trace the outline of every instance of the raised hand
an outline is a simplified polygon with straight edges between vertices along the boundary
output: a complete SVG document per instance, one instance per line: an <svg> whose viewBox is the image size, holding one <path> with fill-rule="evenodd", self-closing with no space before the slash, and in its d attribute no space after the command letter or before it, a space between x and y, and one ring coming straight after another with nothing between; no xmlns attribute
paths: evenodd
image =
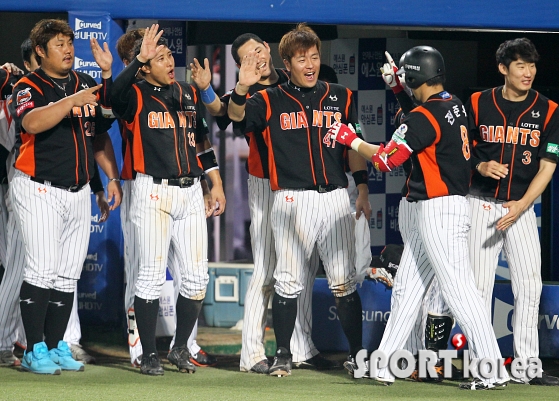
<svg viewBox="0 0 559 401"><path fill-rule="evenodd" d="M139 55L137 57L140 62L145 63L150 60L154 58L159 51L165 46L161 45L156 45L163 34L163 30L159 31L158 32L159 26L158 24L153 24L152 26L147 28L143 37L142 43Z"/></svg>
<svg viewBox="0 0 559 401"><path fill-rule="evenodd" d="M73 100L73 104L76 107L80 107L85 105L90 104L97 107L97 97L95 93L97 91L104 85L100 84L90 88L84 89L68 97Z"/></svg>
<svg viewBox="0 0 559 401"><path fill-rule="evenodd" d="M91 50L95 60L103 72L104 71L110 71L112 67L113 57L109 49L107 42L103 42L103 46L102 48L95 38L91 38L90 41Z"/></svg>
<svg viewBox="0 0 559 401"><path fill-rule="evenodd" d="M398 93L405 89L404 88L401 83L399 78L396 74L399 68L396 66L394 61L390 54L385 50L385 55L387 59L388 63L386 63L381 67L382 77L386 84L392 89L394 93Z"/></svg>
<svg viewBox="0 0 559 401"><path fill-rule="evenodd" d="M200 90L207 90L211 83L212 73L209 65L209 61L206 57L204 60L204 67L202 67L198 60L194 58L192 63L190 63L191 73L192 71L191 77Z"/></svg>
<svg viewBox="0 0 559 401"><path fill-rule="evenodd" d="M241 61L241 66L239 72L239 80L237 86L241 86L241 92L245 92L240 94L246 94L249 87L257 83L261 78L261 72L259 68L259 54L254 51L249 51L243 58ZM246 89L246 91L242 91L242 89Z"/></svg>

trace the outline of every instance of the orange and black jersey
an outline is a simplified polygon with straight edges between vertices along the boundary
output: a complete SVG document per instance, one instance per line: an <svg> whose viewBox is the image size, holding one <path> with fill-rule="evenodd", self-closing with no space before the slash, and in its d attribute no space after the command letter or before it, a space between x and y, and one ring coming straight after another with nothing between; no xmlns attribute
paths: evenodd
<svg viewBox="0 0 559 401"><path fill-rule="evenodd" d="M188 176L194 177L201 176L203 171L197 157L196 144L204 141L208 132L207 126L202 116L202 105L196 88L185 83L176 82L168 86L155 86L145 81L136 82L135 75L142 64L135 58L115 80L112 93L112 106L114 113L126 123L133 137L132 154L135 171L155 177L167 179Z"/></svg>
<svg viewBox="0 0 559 401"><path fill-rule="evenodd" d="M122 158L123 160L120 178L124 180L128 180L135 179L136 173L134 170L133 159L133 138L132 131L133 123L129 123L123 120L119 119L118 122L122 140L121 151L122 149Z"/></svg>
<svg viewBox="0 0 559 401"><path fill-rule="evenodd" d="M530 90L526 99L520 102L512 102L502 97L503 86L474 93L467 104L469 117L471 139L473 144L472 155L473 172L470 190L471 195L490 197L505 201L521 199L539 170L539 159L545 158L557 163L559 155L559 114L557 110L557 104L534 90ZM479 162L487 162L492 160L508 165L509 173L506 177L499 180L482 176L475 168Z"/></svg>
<svg viewBox="0 0 559 401"><path fill-rule="evenodd" d="M410 201L425 200L441 196L458 195L467 196L470 177L470 150L468 140L467 116L465 108L460 100L447 92L443 91L430 97L426 102L412 110L404 120L399 129L405 136L406 142L413 151L411 158L412 165L405 184L403 195Z"/></svg>
<svg viewBox="0 0 559 401"><path fill-rule="evenodd" d="M83 185L89 182L94 173L93 139L96 133L105 133L110 127L114 119L103 118L100 106L87 105L73 108L59 123L49 130L35 135L27 133L22 126L22 121L25 115L34 109L48 105L82 90L97 85L94 79L88 75L77 71L70 71L68 81L64 89L59 88L45 72L39 68L18 81L14 88L10 104L10 111L14 118L16 134L16 157L15 168L33 177L49 181L57 185L68 187L75 185Z"/></svg>
<svg viewBox="0 0 559 401"><path fill-rule="evenodd" d="M245 132L245 121L233 122L233 132L236 137L244 135L249 147L249 153L246 165L247 172L252 175L261 178L269 178L268 165L268 149L262 136ZM274 69L278 75L278 81L270 85L263 85L259 83L253 85L249 88L248 97L259 91L279 86L289 80L289 73L284 69ZM225 130L229 125L232 122L227 115L216 117L216 121L218 126L221 130ZM229 99L232 91L230 91L221 98L222 103L229 104Z"/></svg>
<svg viewBox="0 0 559 401"><path fill-rule="evenodd" d="M334 122L350 123L355 127L359 127L353 96L350 90L340 85L318 81L314 88L299 88L288 82L277 87L258 92L247 101L245 118L247 134L261 135L269 148L268 159L269 173L271 189L276 190L285 188L302 189L320 185L335 185L347 188L347 177L345 173L345 159L347 155L347 148L331 140L328 130Z"/></svg>

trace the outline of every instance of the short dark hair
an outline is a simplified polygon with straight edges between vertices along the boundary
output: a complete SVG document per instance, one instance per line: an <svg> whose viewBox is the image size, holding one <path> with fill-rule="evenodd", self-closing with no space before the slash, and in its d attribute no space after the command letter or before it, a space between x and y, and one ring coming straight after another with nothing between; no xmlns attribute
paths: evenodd
<svg viewBox="0 0 559 401"><path fill-rule="evenodd" d="M48 56L48 47L47 45L50 40L60 34L69 37L73 42L74 38L74 32L66 21L59 19L43 19L36 24L31 31L29 36L34 53L37 46L41 47ZM38 64L41 64L41 58L35 53Z"/></svg>
<svg viewBox="0 0 559 401"><path fill-rule="evenodd" d="M132 59L137 56L140 52L143 39L144 38L140 38L135 41L132 53ZM162 37L158 40L156 46L163 45L167 47L168 47L168 43L166 38ZM149 66L151 60L147 60L149 61L145 64Z"/></svg>
<svg viewBox="0 0 559 401"><path fill-rule="evenodd" d="M31 63L31 56L33 52L32 43L31 44L31 39L27 38L21 45L21 56L23 61L26 62Z"/></svg>
<svg viewBox="0 0 559 401"><path fill-rule="evenodd" d="M119 56L121 60L127 61L129 64L134 58L133 52L135 43L138 39L142 39L145 33L145 28L139 28L137 29L133 29L129 31L124 34L117 40L116 48Z"/></svg>
<svg viewBox="0 0 559 401"><path fill-rule="evenodd" d="M525 38L518 38L506 41L501 44L496 52L496 59L497 65L502 64L508 68L511 62L521 59L529 63L536 63L539 59L539 55L533 43L529 39Z"/></svg>
<svg viewBox="0 0 559 401"><path fill-rule="evenodd" d="M240 65L241 61L238 53L238 49L251 39L261 44L264 44L264 41L260 37L255 34L251 33L244 33L235 39L232 44L231 50L231 54L236 64Z"/></svg>
<svg viewBox="0 0 559 401"><path fill-rule="evenodd" d="M425 84L430 87L432 86L439 85L439 84L442 85L445 83L446 79L445 74L441 74L443 75L436 76L432 78L425 81Z"/></svg>
<svg viewBox="0 0 559 401"><path fill-rule="evenodd" d="M318 79L329 83L333 83L337 84L338 82L337 74L333 68L326 64L320 64L320 71L318 77Z"/></svg>
<svg viewBox="0 0 559 401"><path fill-rule="evenodd" d="M317 35L309 26L304 23L300 23L295 28L284 35L280 41L278 49L280 56L283 60L291 61L291 58L299 51L306 51L314 46L316 46L319 53L321 48L321 41Z"/></svg>

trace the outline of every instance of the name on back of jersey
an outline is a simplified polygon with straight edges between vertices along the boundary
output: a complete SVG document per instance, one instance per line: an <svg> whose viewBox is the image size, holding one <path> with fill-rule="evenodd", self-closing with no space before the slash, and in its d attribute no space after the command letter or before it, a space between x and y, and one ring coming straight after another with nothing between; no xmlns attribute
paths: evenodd
<svg viewBox="0 0 559 401"><path fill-rule="evenodd" d="M536 148L539 146L541 133L539 129L539 124L522 123L520 127L489 126L483 125L478 126L481 138L486 142L499 143L505 143L525 145L529 145Z"/></svg>

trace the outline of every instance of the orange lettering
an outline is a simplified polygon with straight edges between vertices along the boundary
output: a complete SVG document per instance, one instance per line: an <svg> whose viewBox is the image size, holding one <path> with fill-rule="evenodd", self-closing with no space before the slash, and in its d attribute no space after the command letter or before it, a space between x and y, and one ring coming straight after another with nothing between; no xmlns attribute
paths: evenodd
<svg viewBox="0 0 559 401"><path fill-rule="evenodd" d="M297 123L296 127L297 129L304 128L308 128L308 126L307 119L305 113L301 111L302 112L297 112Z"/></svg>
<svg viewBox="0 0 559 401"><path fill-rule="evenodd" d="M521 128L519 129L521 136L521 142L520 140L521 145L526 145L527 141L527 137L530 132L530 129L525 128Z"/></svg>
<svg viewBox="0 0 559 401"><path fill-rule="evenodd" d="M158 116L156 112L149 112L148 117L148 127L153 129L154 128L158 128L158 120L159 122Z"/></svg>
<svg viewBox="0 0 559 401"><path fill-rule="evenodd" d="M290 118L288 113L282 113L280 116L280 125L282 130L287 130L291 129Z"/></svg>
<svg viewBox="0 0 559 401"><path fill-rule="evenodd" d="M164 114L163 127L161 127L166 129L169 128L175 128L175 124L174 121L169 112L165 112Z"/></svg>
<svg viewBox="0 0 559 401"><path fill-rule="evenodd" d="M504 128L503 126L497 126L495 130L495 137L494 142L497 142L504 143L505 139L505 135Z"/></svg>
<svg viewBox="0 0 559 401"><path fill-rule="evenodd" d="M519 128L517 127L512 127L508 126L507 129L506 142L509 143L517 144L518 142L518 138Z"/></svg>
<svg viewBox="0 0 559 401"><path fill-rule="evenodd" d="M532 130L531 134L530 145L534 147L538 147L540 142L540 131L538 130Z"/></svg>
<svg viewBox="0 0 559 401"><path fill-rule="evenodd" d="M483 140L483 141L488 142L489 138L489 132L488 127L484 125L480 125L479 128L480 135Z"/></svg>
<svg viewBox="0 0 559 401"><path fill-rule="evenodd" d="M326 128L330 128L333 122L332 123L332 118L334 113L330 111L324 111L325 123Z"/></svg>
<svg viewBox="0 0 559 401"><path fill-rule="evenodd" d="M317 127L321 127L323 126L323 122L322 119L323 115L322 111L313 110L313 121L312 125Z"/></svg>

